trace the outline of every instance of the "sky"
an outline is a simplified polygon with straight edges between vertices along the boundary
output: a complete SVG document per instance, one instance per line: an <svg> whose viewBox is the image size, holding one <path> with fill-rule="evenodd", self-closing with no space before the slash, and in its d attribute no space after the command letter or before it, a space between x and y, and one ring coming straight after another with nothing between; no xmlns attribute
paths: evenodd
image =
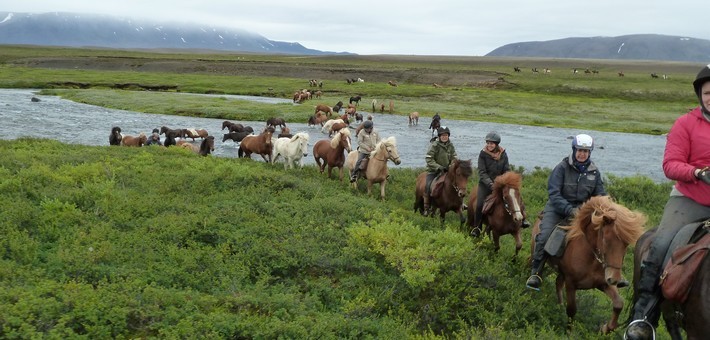
<svg viewBox="0 0 710 340"><path fill-rule="evenodd" d="M592 1L560 0L361 0L354 1L340 0L311 1L307 0L120 0L0 0L0 12L31 13L60 12L108 14L118 17L169 23L180 22L246 30L274 41L297 42L307 48L325 51L357 53L363 55L389 54L420 55L482 56L501 46L519 42L552 40L573 37L610 37L634 34L657 34L704 39L710 39L710 31L702 22L706 20L704 15L697 16L694 10L703 10L704 2L697 0L656 1L640 0L596 0Z"/></svg>

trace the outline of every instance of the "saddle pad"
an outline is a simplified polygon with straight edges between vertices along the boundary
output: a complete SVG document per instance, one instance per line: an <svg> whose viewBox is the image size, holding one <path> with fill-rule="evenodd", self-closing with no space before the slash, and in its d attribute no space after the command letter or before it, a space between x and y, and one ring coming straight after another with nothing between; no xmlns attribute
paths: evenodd
<svg viewBox="0 0 710 340"><path fill-rule="evenodd" d="M566 243L566 238L567 230L562 229L559 226L554 229L545 245L544 250L550 255L554 257L559 257L563 255L565 249Z"/></svg>

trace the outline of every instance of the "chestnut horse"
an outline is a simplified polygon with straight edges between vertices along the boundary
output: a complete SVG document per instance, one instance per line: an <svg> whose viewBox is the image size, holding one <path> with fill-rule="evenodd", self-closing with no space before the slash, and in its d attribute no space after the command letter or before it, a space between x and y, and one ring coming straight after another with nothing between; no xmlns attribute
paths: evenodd
<svg viewBox="0 0 710 340"><path fill-rule="evenodd" d="M408 121L408 125L410 126L414 125L418 125L419 115L419 113L417 112L413 112L409 114Z"/></svg>
<svg viewBox="0 0 710 340"><path fill-rule="evenodd" d="M116 126L112 128L111 133L109 137L109 144L112 145L116 146L121 145L122 136L121 133L121 128Z"/></svg>
<svg viewBox="0 0 710 340"><path fill-rule="evenodd" d="M380 183L380 199L385 201L385 187L387 182L388 172L387 163L389 159L397 165L401 163L400 157L398 151L395 137L392 136L379 142L371 153L368 161L366 170L362 172L367 180L367 192L370 196L373 183ZM348 155L346 160L345 167L350 170L349 173L351 175L358 157L358 150L353 150ZM357 188L357 183L353 183L353 187Z"/></svg>
<svg viewBox="0 0 710 340"><path fill-rule="evenodd" d="M142 131L138 136L134 136L128 135L124 136L121 140L121 145L123 146L140 147L144 145L147 141L147 136Z"/></svg>
<svg viewBox="0 0 710 340"><path fill-rule="evenodd" d="M661 300L660 310L665 321L666 328L672 339L682 339L680 331L681 324L685 330L688 339L698 339L705 338L710 332L710 290L710 256L705 256L697 270L695 278L688 293L689 298L683 304L667 300ZM634 269L633 278L634 292L632 300L634 304L638 300L637 288L640 277L640 269L642 261L646 257L651 244L655 236L656 228L646 232L638 239L634 253Z"/></svg>
<svg viewBox="0 0 710 340"><path fill-rule="evenodd" d="M240 158L245 157L250 158L252 153L256 153L262 156L265 162L271 162L272 144L272 135L275 130L271 127L267 127L261 134L255 136L251 135L244 137L240 144L238 151L238 157Z"/></svg>
<svg viewBox="0 0 710 340"><path fill-rule="evenodd" d="M206 156L211 153L214 149L214 136L207 136L201 142L200 146L195 145L183 140L177 143L177 145L197 153L202 156Z"/></svg>
<svg viewBox="0 0 710 340"><path fill-rule="evenodd" d="M494 242L494 250L497 252L500 248L499 240L501 235L512 234L515 240L516 250L516 257L522 247L521 228L524 206L521 195L522 177L519 173L508 171L495 178L490 199L492 199L494 203L487 213L483 215L483 222L486 226L485 231ZM478 186L474 186L468 201L468 215L467 226L473 227L475 213L476 213Z"/></svg>
<svg viewBox="0 0 710 340"><path fill-rule="evenodd" d="M316 115L316 118L319 112L323 113L327 116L331 116L333 113L333 108L330 107L325 104L317 104L319 105L315 106L315 110L314 115Z"/></svg>
<svg viewBox="0 0 710 340"><path fill-rule="evenodd" d="M617 329L619 313L623 310L624 299L620 296L616 285L622 277L623 260L629 245L633 245L644 231L644 225L647 219L643 213L633 211L615 202L608 196L594 196L581 205L570 226L561 227L567 230L565 250L561 257L550 257L548 263L557 270L556 287L558 303L562 303L564 287L566 298L566 313L568 317L569 327L576 313L576 290L597 289L604 292L612 301L612 312L611 319L600 327L600 331L605 334ZM540 219L538 218L533 226L531 248L534 252L535 237L539 232Z"/></svg>
<svg viewBox="0 0 710 340"><path fill-rule="evenodd" d="M350 133L349 129L345 128L337 132L330 141L324 140L320 140L316 142L313 148L313 153L315 161L319 168L321 173L323 173L327 164L328 168L328 178L331 178L331 173L333 168L339 168L339 179L342 183L343 175L343 167L345 160L345 156L344 151L350 152L351 148Z"/></svg>
<svg viewBox="0 0 710 340"><path fill-rule="evenodd" d="M430 199L430 204L434 212L439 209L442 226L444 225L446 211L454 211L459 214L460 221L462 227L464 225L466 218L463 213L462 208L464 198L467 194L468 179L472 174L471 160L464 161L456 159L450 165L448 170L445 174L444 185L441 195L438 197ZM427 172L421 172L416 179L415 196L414 211L418 211L423 214L424 212L424 195L426 195L425 186Z"/></svg>

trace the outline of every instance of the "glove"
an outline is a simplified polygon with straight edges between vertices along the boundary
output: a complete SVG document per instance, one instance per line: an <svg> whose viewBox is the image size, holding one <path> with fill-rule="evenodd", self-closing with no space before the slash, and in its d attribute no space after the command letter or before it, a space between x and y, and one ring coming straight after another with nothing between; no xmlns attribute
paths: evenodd
<svg viewBox="0 0 710 340"><path fill-rule="evenodd" d="M487 185L489 190L491 190L492 192L493 188L493 183L491 183Z"/></svg>
<svg viewBox="0 0 710 340"><path fill-rule="evenodd" d="M709 185L710 185L710 169L706 168L705 168L698 173L697 178L702 181Z"/></svg>
<svg viewBox="0 0 710 340"><path fill-rule="evenodd" d="M569 216L571 217L569 218L574 218L577 214L579 210L579 208L577 207L573 208L572 208L571 212Z"/></svg>

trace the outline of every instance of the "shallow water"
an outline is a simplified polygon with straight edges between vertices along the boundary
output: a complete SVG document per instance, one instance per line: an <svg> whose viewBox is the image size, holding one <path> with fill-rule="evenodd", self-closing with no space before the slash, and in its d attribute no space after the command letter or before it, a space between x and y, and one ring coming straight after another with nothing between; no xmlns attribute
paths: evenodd
<svg viewBox="0 0 710 340"><path fill-rule="evenodd" d="M588 133L595 138L596 147L591 157L604 173L623 177L638 174L649 177L657 182L667 181L662 171L661 165L665 142L665 136L592 131L453 120L446 119L446 113L442 113L442 124L450 127L452 139L460 159L473 159L475 165L478 154L484 143L484 137L491 130L499 131L502 137L502 146L506 148L511 164L531 170L537 167L552 168L565 156L571 152L571 136L581 133ZM0 135L4 139L14 139L25 136L55 139L67 143L108 146L108 136L112 126L119 126L124 134L136 135L142 132L148 134L154 129L164 125L173 128L203 128L215 136L215 157L237 157L238 144L231 141L222 142L221 119L195 118L156 114L149 114L118 110L77 103L57 97L36 95L34 90L22 89L0 89ZM381 137L396 136L402 162L398 167L422 168L432 131L428 129L431 120L427 117L420 118L418 126L408 126L406 117L386 114L372 113L375 126ZM310 134L310 148L319 140L329 138L316 127L309 127L303 122L287 122L292 133L304 131ZM229 99L255 100L267 103L291 102L290 99L238 96L215 95ZM232 121L252 126L257 132L265 126L265 122L243 121ZM316 164L310 154L305 160L305 164ZM32 97L40 98L40 102L31 102ZM251 158L262 160L260 155ZM360 111L365 117L369 112Z"/></svg>

